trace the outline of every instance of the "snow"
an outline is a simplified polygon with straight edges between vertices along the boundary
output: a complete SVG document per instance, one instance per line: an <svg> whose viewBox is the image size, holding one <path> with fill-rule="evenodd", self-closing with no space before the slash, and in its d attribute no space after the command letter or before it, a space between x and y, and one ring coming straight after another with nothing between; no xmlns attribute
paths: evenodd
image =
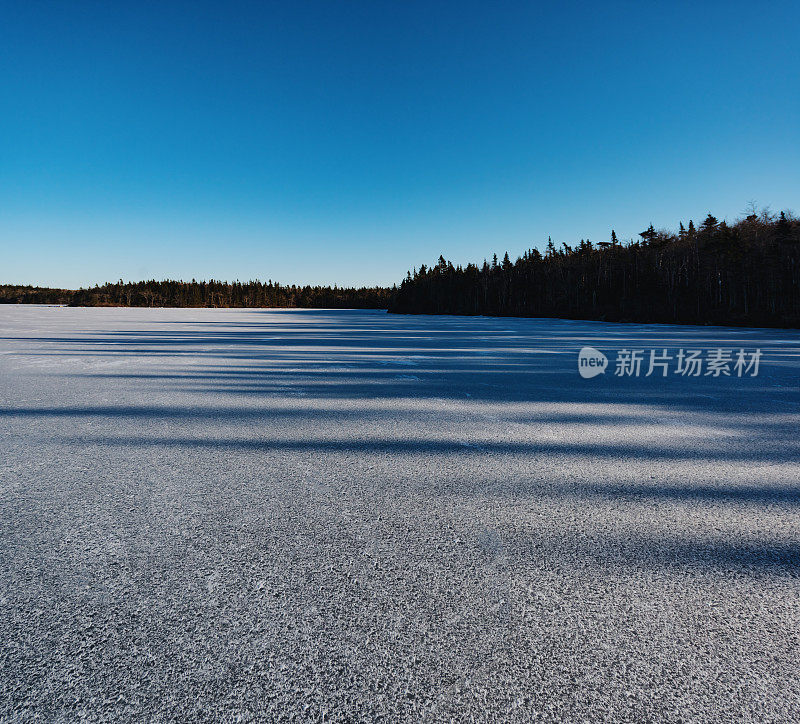
<svg viewBox="0 0 800 724"><path fill-rule="evenodd" d="M377 311L106 309L8 306L0 315L0 719L188 720L206 714L214 720L506 720L797 721L800 708L800 376L800 335L798 331L601 323L558 320L396 316ZM762 349L758 377L616 377L612 357L621 349L688 348ZM588 345L610 355L607 374L584 380L577 373L577 351Z"/></svg>

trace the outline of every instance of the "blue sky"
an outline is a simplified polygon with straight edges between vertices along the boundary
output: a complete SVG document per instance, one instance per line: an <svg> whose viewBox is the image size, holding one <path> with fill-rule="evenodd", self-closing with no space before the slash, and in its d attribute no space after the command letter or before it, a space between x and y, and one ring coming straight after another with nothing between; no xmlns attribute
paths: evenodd
<svg viewBox="0 0 800 724"><path fill-rule="evenodd" d="M556 242L607 239L613 226L621 238L631 237L649 225L674 227L681 218L736 217L749 201L800 211L800 4L796 2L629 2L586 3L426 2L38 2L4 2L0 39L0 281L73 287L122 278L259 278L301 283L390 284L441 253L459 263L545 244L550 234Z"/></svg>

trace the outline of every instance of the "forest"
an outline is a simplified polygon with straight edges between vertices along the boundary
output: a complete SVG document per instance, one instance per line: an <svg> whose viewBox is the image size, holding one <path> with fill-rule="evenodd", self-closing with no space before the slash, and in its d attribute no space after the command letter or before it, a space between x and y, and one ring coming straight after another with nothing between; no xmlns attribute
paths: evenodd
<svg viewBox="0 0 800 724"><path fill-rule="evenodd" d="M152 281L132 282L121 281L87 289L71 290L9 285L0 286L0 303L29 303L79 306L191 307L352 308L387 308L393 290L379 287L352 288L282 285L271 281L264 283L257 281L243 282L201 281Z"/></svg>
<svg viewBox="0 0 800 724"><path fill-rule="evenodd" d="M406 276L388 310L401 313L551 317L616 321L800 327L800 221L787 211L775 216L766 210L759 213L753 210L729 225L710 214L698 225L680 223L678 232L649 228L639 234L639 239L621 244L613 230L609 241L582 240L575 247L563 243L559 248L550 239L543 254L532 248L513 262L506 253L503 259L457 267L440 256L434 267L423 266Z"/></svg>
<svg viewBox="0 0 800 724"><path fill-rule="evenodd" d="M410 271L399 287L367 287L359 288L283 285L274 282L170 281L115 282L80 290L55 289L10 285L0 286L0 303L33 303L78 306L365 308L386 309L394 313L550 317L618 321L800 327L800 220L788 212L751 211L730 224L709 214L697 227L691 219L676 232L649 227L636 238L622 243L612 229L609 241L582 240L574 246L549 240L543 253L533 247L513 262L507 252L502 259L456 267L441 256L435 265Z"/></svg>

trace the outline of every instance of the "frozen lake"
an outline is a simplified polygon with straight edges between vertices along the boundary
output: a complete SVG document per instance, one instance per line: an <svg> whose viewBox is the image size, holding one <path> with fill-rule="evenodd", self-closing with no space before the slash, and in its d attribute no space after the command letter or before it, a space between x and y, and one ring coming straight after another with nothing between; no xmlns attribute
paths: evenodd
<svg viewBox="0 0 800 724"><path fill-rule="evenodd" d="M800 721L800 333L795 331L608 324L577 321L395 316L376 311L0 308L0 720L169 720L174 719L344 721L534 720ZM646 374L649 349L676 359L679 349L761 351L759 375L697 376ZM605 375L583 380L577 372L577 351L589 345L611 359ZM614 361L622 349L646 351L640 376L615 376Z"/></svg>

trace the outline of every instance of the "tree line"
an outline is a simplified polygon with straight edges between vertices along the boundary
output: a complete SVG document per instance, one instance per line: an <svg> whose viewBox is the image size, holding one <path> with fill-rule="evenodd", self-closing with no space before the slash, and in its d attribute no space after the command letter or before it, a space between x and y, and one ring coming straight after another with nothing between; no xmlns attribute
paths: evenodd
<svg viewBox="0 0 800 724"><path fill-rule="evenodd" d="M409 272L399 287L344 287L282 285L274 282L166 281L120 282L76 290L0 285L0 303L34 303L78 306L372 308L398 313L552 317L622 321L800 327L800 220L788 212L751 211L730 224L709 214L696 228L694 222L680 223L677 233L650 226L635 240L621 243L613 229L609 241L581 240L579 244L558 246L549 238L544 253L532 248L512 262L507 252L502 260L457 266L440 256L437 264Z"/></svg>
<svg viewBox="0 0 800 724"><path fill-rule="evenodd" d="M107 283L93 288L72 290L6 285L0 287L0 303L32 303L77 306L185 307L232 307L371 308L384 309L388 307L393 289L378 287L348 288L342 287L282 285L278 283L254 281L247 282L197 281L151 281Z"/></svg>
<svg viewBox="0 0 800 724"><path fill-rule="evenodd" d="M502 260L456 267L441 256L433 267L423 266L408 275L392 298L389 311L399 313L552 317L620 321L799 327L800 323L800 221L789 212L751 211L730 225L710 214L698 225L681 223L677 232L655 229L652 225L628 243L621 243L613 229L609 241L555 245L551 238L543 254L533 248L512 262L507 252Z"/></svg>

